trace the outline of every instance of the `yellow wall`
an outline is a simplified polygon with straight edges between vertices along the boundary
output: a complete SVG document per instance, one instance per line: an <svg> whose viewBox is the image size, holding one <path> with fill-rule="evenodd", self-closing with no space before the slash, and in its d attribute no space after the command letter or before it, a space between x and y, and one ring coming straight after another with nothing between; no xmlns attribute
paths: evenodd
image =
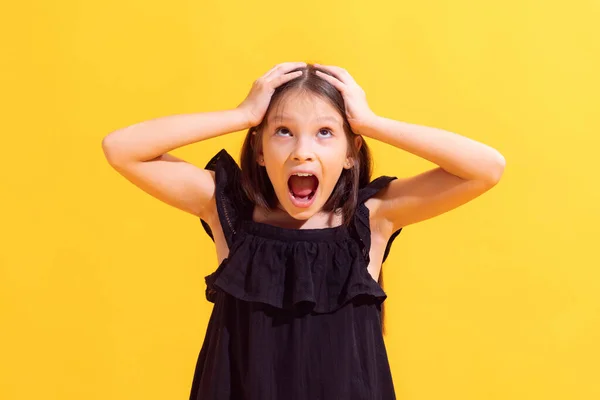
<svg viewBox="0 0 600 400"><path fill-rule="evenodd" d="M188 395L194 366L212 305L204 299L204 277L216 267L216 255L198 220L150 197L113 171L102 156L101 139L116 128L167 114L234 108L243 100L253 80L279 62L299 60L344 66L366 90L372 110L386 117L447 129L491 145L503 153L508 165L501 183L479 199L443 216L406 228L396 242L385 268L388 332L386 339L399 400L600 399L600 269L598 239L600 192L598 187L600 32L600 2L594 1L547 2L528 0L493 2L464 0L399 2L328 1L322 2L121 1L51 1L8 6L1 20L2 154L0 161L3 241L0 252L0 377L0 399L185 399ZM404 176L418 173L434 166L410 154L371 140L376 159L376 174ZM202 167L222 146L237 156L244 131L172 152Z"/></svg>

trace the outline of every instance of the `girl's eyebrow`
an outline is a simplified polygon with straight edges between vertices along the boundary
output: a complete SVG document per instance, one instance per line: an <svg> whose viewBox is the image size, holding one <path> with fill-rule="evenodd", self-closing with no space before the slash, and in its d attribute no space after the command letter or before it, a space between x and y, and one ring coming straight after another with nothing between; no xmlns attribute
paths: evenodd
<svg viewBox="0 0 600 400"><path fill-rule="evenodd" d="M340 122L338 118L331 116L322 116L315 119L317 121L329 121L336 124L340 124ZM268 122L272 123L273 122L277 119L277 121L284 121L293 119L294 118L285 115L278 117L274 116L270 116L268 120Z"/></svg>

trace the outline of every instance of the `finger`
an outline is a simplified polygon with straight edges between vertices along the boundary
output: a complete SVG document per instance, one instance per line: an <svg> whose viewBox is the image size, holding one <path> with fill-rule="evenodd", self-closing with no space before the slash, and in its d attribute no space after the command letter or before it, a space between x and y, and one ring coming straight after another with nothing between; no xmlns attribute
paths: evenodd
<svg viewBox="0 0 600 400"><path fill-rule="evenodd" d="M261 77L263 79L267 79L281 64L276 64Z"/></svg>
<svg viewBox="0 0 600 400"><path fill-rule="evenodd" d="M284 74L294 69L305 67L307 66L306 62L285 62L280 64L279 64L274 67L266 74L265 73L265 78L268 78L279 73Z"/></svg>
<svg viewBox="0 0 600 400"><path fill-rule="evenodd" d="M279 65L276 65L274 66L264 74L265 78L267 76L275 70L278 66Z"/></svg>
<svg viewBox="0 0 600 400"><path fill-rule="evenodd" d="M331 65L314 64L314 66L329 72L341 80L344 74L344 70L340 67L332 65Z"/></svg>
<svg viewBox="0 0 600 400"><path fill-rule="evenodd" d="M320 68L329 72L335 76L341 81L346 84L354 83L353 77L349 74L347 70L341 67L332 65L328 65L314 64L316 67Z"/></svg>
<svg viewBox="0 0 600 400"><path fill-rule="evenodd" d="M337 89L342 93L344 93L346 87L343 82L342 82L335 77L327 74L321 71L316 70L316 75L325 80L331 83Z"/></svg>
<svg viewBox="0 0 600 400"><path fill-rule="evenodd" d="M288 81L289 81L302 75L302 71L294 71L296 72L291 72L272 79L272 81L271 82L275 85L272 87L277 87Z"/></svg>

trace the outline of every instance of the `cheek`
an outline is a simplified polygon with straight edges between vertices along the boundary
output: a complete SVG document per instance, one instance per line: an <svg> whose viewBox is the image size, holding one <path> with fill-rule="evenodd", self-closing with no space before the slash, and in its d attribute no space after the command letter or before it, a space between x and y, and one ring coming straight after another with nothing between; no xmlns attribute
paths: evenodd
<svg viewBox="0 0 600 400"><path fill-rule="evenodd" d="M330 189L334 187L343 171L343 164L346 157L339 159L333 159L324 166L325 170L325 182L321 182L325 185L324 186Z"/></svg>
<svg viewBox="0 0 600 400"><path fill-rule="evenodd" d="M278 145L275 140L271 138L267 139L268 138L263 138L262 147L262 151L265 156L267 156L267 155L271 158L277 157L280 152L280 151L277 150L282 146L278 146Z"/></svg>
<svg viewBox="0 0 600 400"><path fill-rule="evenodd" d="M284 164L286 160L286 155L282 148L278 148L275 146L268 146L263 148L263 154L266 165L267 165L274 169L278 168L282 169Z"/></svg>
<svg viewBox="0 0 600 400"><path fill-rule="evenodd" d="M347 145L346 141L338 140L335 145L328 148L329 157L333 163L343 165L347 156L349 149Z"/></svg>
<svg viewBox="0 0 600 400"><path fill-rule="evenodd" d="M280 148L279 150L274 146L266 146L262 148L264 160L264 167L271 182L275 188L279 185L283 178L284 172L285 172L284 168L286 159Z"/></svg>

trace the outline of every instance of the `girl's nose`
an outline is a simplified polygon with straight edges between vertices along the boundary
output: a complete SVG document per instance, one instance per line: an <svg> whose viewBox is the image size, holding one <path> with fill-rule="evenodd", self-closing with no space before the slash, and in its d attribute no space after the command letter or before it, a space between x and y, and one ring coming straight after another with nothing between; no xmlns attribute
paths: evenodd
<svg viewBox="0 0 600 400"><path fill-rule="evenodd" d="M310 161L314 160L314 154L311 149L309 144L305 144L299 143L298 144L294 149L292 156L293 160L301 162Z"/></svg>

